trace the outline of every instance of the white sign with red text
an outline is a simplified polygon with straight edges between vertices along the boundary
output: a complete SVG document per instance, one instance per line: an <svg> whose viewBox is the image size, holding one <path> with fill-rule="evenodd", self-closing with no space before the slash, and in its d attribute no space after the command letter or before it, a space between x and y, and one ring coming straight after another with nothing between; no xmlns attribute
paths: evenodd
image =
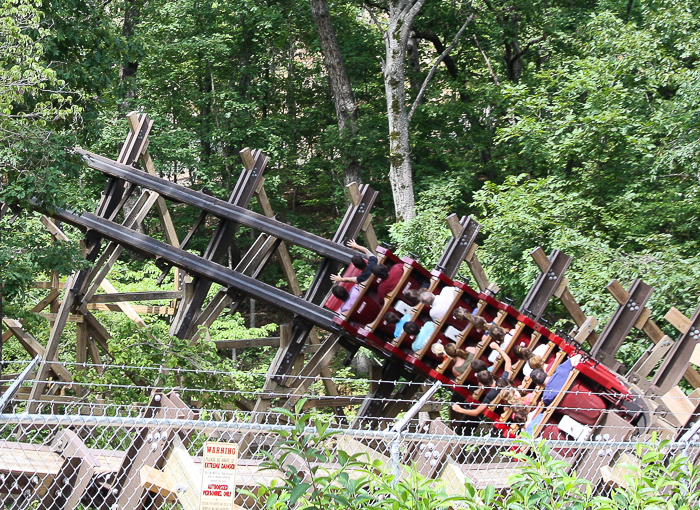
<svg viewBox="0 0 700 510"><path fill-rule="evenodd" d="M235 498L235 482L238 448L238 444L227 443L205 442L204 447L202 478L202 487L200 495L200 510L232 510Z"/></svg>

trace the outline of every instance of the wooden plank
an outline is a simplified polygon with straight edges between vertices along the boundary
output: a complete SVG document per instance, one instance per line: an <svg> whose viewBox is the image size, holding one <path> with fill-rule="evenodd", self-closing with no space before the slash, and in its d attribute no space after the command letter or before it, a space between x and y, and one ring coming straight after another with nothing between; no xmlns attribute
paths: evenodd
<svg viewBox="0 0 700 510"><path fill-rule="evenodd" d="M87 276L86 283L92 282L87 291L85 291L82 301L87 302L91 301L93 296L102 285L103 281L118 259L124 248L116 243L110 241L96 262L94 267L90 271ZM138 229L138 225L143 221L157 199L159 195L150 191L145 191L139 198L127 215L123 222L123 226L133 229Z"/></svg>
<svg viewBox="0 0 700 510"><path fill-rule="evenodd" d="M67 322L78 323L83 323L84 319L82 315L75 314L71 314L66 318ZM56 320L57 314L55 313L38 313L38 315L47 319L48 321L53 322Z"/></svg>
<svg viewBox="0 0 700 510"><path fill-rule="evenodd" d="M50 369L53 364L52 362L57 361L57 355L61 337L67 323L66 320L75 301L75 296L72 292L67 291L59 309L57 317L54 323L45 349L45 353L36 375L34 383L27 406L27 412L31 414L36 413L39 407L39 397L43 392L46 386L46 381ZM76 278L77 273L73 273L66 284L66 288L71 288Z"/></svg>
<svg viewBox="0 0 700 510"><path fill-rule="evenodd" d="M87 311L84 315L86 322L89 326L91 335L93 336L96 343L103 349L105 353L109 353L109 347L108 342L111 337L109 333L91 312Z"/></svg>
<svg viewBox="0 0 700 510"><path fill-rule="evenodd" d="M538 247L530 254L533 259L537 265L541 272L545 272L549 267L550 262L545 252L541 247Z"/></svg>
<svg viewBox="0 0 700 510"><path fill-rule="evenodd" d="M103 364L102 362L96 340L93 339L90 335L91 328L87 328L88 335L87 336L87 345L88 353L94 365L98 365L96 369L99 374L103 374L105 368L98 366Z"/></svg>
<svg viewBox="0 0 700 510"><path fill-rule="evenodd" d="M13 319L4 318L3 322L8 328L10 333L15 336L29 354L33 356L40 355L44 360L45 356L45 347L37 341L32 335L23 329L21 323ZM68 382L72 381L72 377L69 371L62 365L58 363L52 363L50 367L52 372L62 380Z"/></svg>
<svg viewBox="0 0 700 510"><path fill-rule="evenodd" d="M142 487L151 492L155 493L169 503L174 503L178 501L178 491L176 486L171 479L159 470L147 465L140 469L139 474Z"/></svg>
<svg viewBox="0 0 700 510"><path fill-rule="evenodd" d="M641 312L641 313L634 325L634 327L640 330L643 330L645 326L651 315L651 311L650 309L645 307Z"/></svg>
<svg viewBox="0 0 700 510"><path fill-rule="evenodd" d="M287 248L283 241L277 248L277 255L285 278L289 284L291 292L296 296L301 296L302 292ZM264 179L260 179L260 184L256 192L256 197L265 217L274 217L274 212L264 189ZM321 373L326 391L330 394L338 394L337 388L335 382L331 379L332 374L329 368L326 366L322 368ZM320 344L317 332L313 328L309 335L309 339L312 344ZM373 231L369 234L373 236ZM368 244L370 242L368 237Z"/></svg>
<svg viewBox="0 0 700 510"><path fill-rule="evenodd" d="M201 471L202 463L195 463L193 458L189 455L188 451L177 434L173 438L172 445L163 468L163 474L167 479L181 488L177 493L178 503L182 506L183 510L197 510L199 507L199 495L201 492L201 482L202 476Z"/></svg>
<svg viewBox="0 0 700 510"><path fill-rule="evenodd" d="M700 366L700 344L699 344L695 346L692 356L691 354L690 362L695 365Z"/></svg>
<svg viewBox="0 0 700 510"><path fill-rule="evenodd" d="M577 333L575 336L575 340L580 343L585 342L591 335L595 334L594 328L598 324L598 320L594 317L590 316L592 317L587 317L585 321L580 325Z"/></svg>
<svg viewBox="0 0 700 510"><path fill-rule="evenodd" d="M45 349L32 335L24 331L20 322L13 319L3 318L3 324L9 329L3 336L3 341L5 341L5 335L9 335L9 337L15 336L29 354L33 357L39 354L43 359Z"/></svg>
<svg viewBox="0 0 700 510"><path fill-rule="evenodd" d="M279 347L280 343L280 336L276 337L268 337L253 339L218 340L214 341L216 348L221 350L226 349L234 349L258 347L265 347L269 346L274 347Z"/></svg>
<svg viewBox="0 0 700 510"><path fill-rule="evenodd" d="M665 314L664 318L679 331L684 334L687 333L691 323L689 319L675 307L673 307Z"/></svg>
<svg viewBox="0 0 700 510"><path fill-rule="evenodd" d="M49 447L44 447L26 443L3 441L0 442L0 471L17 475L24 474L29 474L41 476L54 476L59 473L63 464L63 460L58 454L51 451Z"/></svg>
<svg viewBox="0 0 700 510"><path fill-rule="evenodd" d="M46 296L30 310L36 314L53 303L60 294L56 288L53 288L50 293ZM6 342L14 334L10 331L6 331L2 336L2 343ZM23 327L25 321L19 321L20 327ZM30 351L33 357L36 353L32 354Z"/></svg>
<svg viewBox="0 0 700 510"><path fill-rule="evenodd" d="M462 226L459 220L458 215L453 213L449 215L446 219L449 228L452 234L455 238L461 234Z"/></svg>
<svg viewBox="0 0 700 510"><path fill-rule="evenodd" d="M576 324L580 326L584 323L587 317L570 292L567 287L562 293L560 297L560 300L567 310ZM597 339L597 334L594 334L589 337L589 344L593 345Z"/></svg>
<svg viewBox="0 0 700 510"><path fill-rule="evenodd" d="M110 303L126 301L142 301L165 300L179 299L183 296L181 291L154 291L150 292L133 292L109 294L97 294L92 297L91 302L94 303Z"/></svg>
<svg viewBox="0 0 700 510"><path fill-rule="evenodd" d="M56 286L50 281L35 281L31 284L33 288L42 289L52 289L61 287L61 288L65 286L65 280L61 281L58 281Z"/></svg>
<svg viewBox="0 0 700 510"><path fill-rule="evenodd" d="M658 398L671 412L682 428L683 426L684 428L693 415L697 406L698 402L695 397L692 401L679 386L675 386L665 394Z"/></svg>
<svg viewBox="0 0 700 510"><path fill-rule="evenodd" d="M277 250L277 255L285 278L289 284L291 292L296 296L301 296L302 292L292 264L291 258L284 242L282 242ZM261 180L261 184L259 188L256 192L258 202L265 216L270 217L275 216L264 188L262 186L264 180Z"/></svg>
<svg viewBox="0 0 700 510"><path fill-rule="evenodd" d="M656 343L662 340L665 335L663 331L658 327L655 322L651 320L647 320L642 330L650 339Z"/></svg>
<svg viewBox="0 0 700 510"><path fill-rule="evenodd" d="M87 303L87 310L94 311L107 311L122 312L135 322L143 327L142 322L138 314L175 315L176 309L172 307L166 306L134 305L130 305L126 311L122 305L127 303L125 302L119 302L119 304L99 303Z"/></svg>
<svg viewBox="0 0 700 510"><path fill-rule="evenodd" d="M629 295L627 291L621 284L618 280L613 280L606 288L612 295L618 303L623 304L627 302L629 298Z"/></svg>
<svg viewBox="0 0 700 510"><path fill-rule="evenodd" d="M650 353L645 359L641 358L637 362L629 372L637 374L641 378L646 378L665 355L671 348L674 342L670 337L664 336L654 346Z"/></svg>
<svg viewBox="0 0 700 510"><path fill-rule="evenodd" d="M566 290L569 283L569 279L568 278L564 276L559 283L553 294L553 296L560 299L565 290Z"/></svg>
<svg viewBox="0 0 700 510"><path fill-rule="evenodd" d="M76 345L76 363L80 364L87 362L88 349L88 333L86 325L85 325L81 319L81 323L77 326ZM84 317L80 316L82 320L82 318Z"/></svg>
<svg viewBox="0 0 700 510"><path fill-rule="evenodd" d="M480 291L484 291L486 289L491 285L475 253L472 257L465 260L478 286ZM475 242L473 246L474 251L479 247ZM493 284L497 289L499 288Z"/></svg>
<svg viewBox="0 0 700 510"><path fill-rule="evenodd" d="M176 231L165 200L159 196L156 202L157 209L160 220L164 228L165 237L167 242L173 246L179 247L178 235ZM143 166L150 175L158 175L146 145L141 153L140 160ZM139 113L134 111L130 113L126 116L129 122L130 128L132 132L137 132L139 121ZM175 290L179 290L180 268L174 268L174 280Z"/></svg>

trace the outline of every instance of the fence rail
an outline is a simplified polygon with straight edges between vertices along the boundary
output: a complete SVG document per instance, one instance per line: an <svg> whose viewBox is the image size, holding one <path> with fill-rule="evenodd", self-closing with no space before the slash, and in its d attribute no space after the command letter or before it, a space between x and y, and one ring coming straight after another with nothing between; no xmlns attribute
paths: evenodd
<svg viewBox="0 0 700 510"><path fill-rule="evenodd" d="M26 385L9 401L0 417L0 503L4 509L71 508L94 509L199 509L203 449L206 442L237 443L239 450L236 485L238 490L236 504L242 508L255 508L257 503L242 493L284 478L286 468L303 469L302 455L289 455L278 470L264 471L261 464L269 455L277 459L286 436L297 433L310 437L318 433L316 427L296 425L292 416L296 412L326 423L331 436L321 444L330 452L326 469L338 469L338 451L383 462L388 476L406 477L411 468L427 478L441 480L449 493L460 494L466 482L481 490L489 485L504 493L527 464L512 457L517 452L535 457L537 453L517 437L515 422L509 438L489 420L464 420L452 413L449 387L425 397L416 408L416 416L405 416L406 430L395 427L399 419L378 419L371 430L352 420L362 397L321 395L324 385L311 386L287 412L273 407L288 400L283 390L256 392L229 389L213 391L234 401L270 400L271 407L260 413L231 406L224 408L196 400L203 390L156 388L140 389L146 401L117 404L106 399L118 386L43 381L59 394L40 401L42 413L28 414ZM595 494L605 494L615 487L624 488L631 468L642 465L638 446L663 437L663 458L682 456L696 466L700 461L700 416L670 416L667 406L652 410L635 426L612 411L601 412L592 424L572 419L586 408L558 409L541 435L553 457L563 463L564 471L589 481ZM335 385L350 384L353 380L336 378ZM505 417L509 405L501 404ZM416 402L407 400L407 408Z"/></svg>

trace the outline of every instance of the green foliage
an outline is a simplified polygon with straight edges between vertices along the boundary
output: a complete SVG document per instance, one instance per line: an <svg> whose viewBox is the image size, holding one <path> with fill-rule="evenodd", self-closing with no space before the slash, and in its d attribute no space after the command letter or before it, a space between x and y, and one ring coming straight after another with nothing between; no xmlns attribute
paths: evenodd
<svg viewBox="0 0 700 510"><path fill-rule="evenodd" d="M659 320L672 305L690 311L697 306L696 297L700 292L697 279L700 269L700 260L695 253L686 253L671 235L653 234L648 230L633 238L634 250L627 251L628 243L620 244L619 240L632 238L634 231L627 222L622 222L604 206L598 206L583 186L555 176L527 180L525 176L507 179L501 186L489 182L473 197L480 209L479 220L487 237L483 243L480 258L490 277L501 285L504 293L522 300L539 271L529 255L538 245L548 252L557 248L574 258L567 275L570 280L569 287L588 315L610 317L618 303L600 291L611 281L617 279L627 286L636 277L657 288L649 303ZM621 199L633 200L631 193Z"/></svg>
<svg viewBox="0 0 700 510"><path fill-rule="evenodd" d="M241 491L263 508L274 509L296 508L300 510L364 509L411 510L442 508L509 510L633 510L640 509L691 510L700 503L700 469L682 454L673 455L667 451L668 441L638 444L636 450L638 464L621 466L627 470L626 487L618 486L609 491L596 492L589 482L568 471L570 466L564 461L555 459L544 441L526 437L513 441L512 448L504 454L518 461L520 470L509 478L509 488L498 494L492 485L478 491L467 481L463 494L448 495L440 482L422 477L415 469L402 467L404 475L397 479L380 461L370 461L364 453L350 455L337 447L336 431L329 430L328 423L318 417L302 411L304 400L300 400L293 410L279 408L275 409L289 420L290 426L277 432L282 438L274 453L265 452L267 460L262 463L263 469L280 472L283 476L267 485L263 483L256 494L247 490Z"/></svg>
<svg viewBox="0 0 700 510"><path fill-rule="evenodd" d="M261 469L279 471L285 476L280 480L274 480L269 486L263 484L256 494L246 490L241 491L266 509L280 509L297 508L301 510L363 509L419 510L447 509L456 504L469 509L479 508L480 499L472 487L468 487L466 496L448 496L440 485L426 479L412 469L407 477L399 479L389 473L379 460L370 461L365 453L349 454L337 447L335 437L339 431L329 430L329 424L318 416L301 411L306 399L301 399L295 406L294 410L279 408L272 410L285 416L292 425L290 429L282 429L277 432L283 439L278 445L275 453L264 452L267 458L261 465Z"/></svg>
<svg viewBox="0 0 700 510"><path fill-rule="evenodd" d="M528 437L514 442L519 447L504 454L523 463L519 473L510 477L510 487L501 501L501 507L510 510L550 510L563 508L581 510L592 507L593 498L591 485L588 481L580 479L574 474L566 473L569 466L565 461L554 459L547 444L543 441L536 442Z"/></svg>
<svg viewBox="0 0 700 510"><path fill-rule="evenodd" d="M700 503L700 470L692 461L681 452L669 459L668 452L664 451L670 442L666 440L651 444L639 444L635 452L638 463L629 463L622 466L627 472L624 477L627 486L615 488L609 498L598 498L597 508L608 510L624 510L661 509L688 510L697 508Z"/></svg>
<svg viewBox="0 0 700 510"><path fill-rule="evenodd" d="M422 194L416 206L416 216L409 221L394 224L390 228L390 237L392 244L397 245L396 253L401 256L413 253L418 257L422 265L429 268L438 262L440 257L451 234L445 220L450 213L459 189L455 181L445 180L447 181L435 183Z"/></svg>
<svg viewBox="0 0 700 510"><path fill-rule="evenodd" d="M66 242L52 239L47 231L40 222L37 214L22 212L22 221L12 221L9 215L0 220L0 228L2 228L2 246L0 250L0 279L3 283L3 295L5 310L8 315L17 317L21 316L25 304L29 301L30 289L34 281L42 275L47 279L50 271L54 271L60 276L66 277L76 269L86 268L90 266L84 259L77 242Z"/></svg>

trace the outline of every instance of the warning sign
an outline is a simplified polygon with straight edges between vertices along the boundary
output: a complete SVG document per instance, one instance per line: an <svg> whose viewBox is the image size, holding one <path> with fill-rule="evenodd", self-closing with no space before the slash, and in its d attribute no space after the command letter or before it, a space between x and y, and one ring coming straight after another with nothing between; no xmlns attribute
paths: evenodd
<svg viewBox="0 0 700 510"><path fill-rule="evenodd" d="M204 448L202 478L202 487L200 497L200 510L232 510L235 498L235 480L238 449L238 444L206 442Z"/></svg>

